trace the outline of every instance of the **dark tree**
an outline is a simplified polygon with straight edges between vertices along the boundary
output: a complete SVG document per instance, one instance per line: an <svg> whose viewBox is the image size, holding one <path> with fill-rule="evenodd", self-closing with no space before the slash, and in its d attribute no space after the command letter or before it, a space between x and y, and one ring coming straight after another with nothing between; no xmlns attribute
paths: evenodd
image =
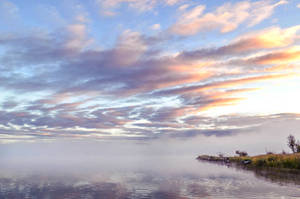
<svg viewBox="0 0 300 199"><path fill-rule="evenodd" d="M296 147L296 152L299 153L300 153L300 142L298 140L296 145L295 149Z"/></svg>
<svg viewBox="0 0 300 199"><path fill-rule="evenodd" d="M295 137L293 135L289 135L287 139L288 139L288 146L292 151L294 154L297 150L297 146Z"/></svg>
<svg viewBox="0 0 300 199"><path fill-rule="evenodd" d="M240 151L238 149L235 153L241 157L248 156L248 153L244 151Z"/></svg>

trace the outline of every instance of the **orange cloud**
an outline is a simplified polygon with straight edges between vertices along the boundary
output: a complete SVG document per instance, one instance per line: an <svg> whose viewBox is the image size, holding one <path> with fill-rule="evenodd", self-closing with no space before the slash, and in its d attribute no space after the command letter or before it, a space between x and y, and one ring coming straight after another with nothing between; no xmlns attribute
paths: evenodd
<svg viewBox="0 0 300 199"><path fill-rule="evenodd" d="M246 98L225 98L221 99L218 99L212 100L212 102L205 105L206 106L202 106L196 111L200 112L198 111L206 111L217 107L230 106L234 105L245 99Z"/></svg>
<svg viewBox="0 0 300 199"><path fill-rule="evenodd" d="M221 82L211 86L213 88L221 88L234 86L248 84L248 83L264 81L276 79L284 78L292 76L294 74L276 74L274 75L270 75L258 76L245 78L237 79Z"/></svg>
<svg viewBox="0 0 300 199"><path fill-rule="evenodd" d="M292 64L279 64L277 65L276 65L266 69L266 71L271 72L285 71L287 70L291 71L296 69L296 65Z"/></svg>
<svg viewBox="0 0 300 199"><path fill-rule="evenodd" d="M263 50L278 49L278 48L289 47L296 43L299 37L298 33L300 30L300 25L297 26L293 26L288 28L282 29L278 27L273 27L258 31L242 35L233 40L229 44L216 48L204 48L196 50L190 51L184 51L178 54L176 57L178 60L189 61L193 61L202 60L202 64L213 65L212 61L204 63L203 60L212 60L229 57L230 56L244 56L250 54L254 52L259 52Z"/></svg>
<svg viewBox="0 0 300 199"><path fill-rule="evenodd" d="M163 91L157 92L158 95L179 95L188 93L201 92L215 89L219 89L230 88L236 86L242 86L249 83L253 83L270 80L277 79L290 77L294 75L293 73L289 73L287 74L274 74L258 76L243 78L215 82L202 85L183 86L183 87L165 90Z"/></svg>
<svg viewBox="0 0 300 199"><path fill-rule="evenodd" d="M289 63L293 62L300 61L300 50L286 50L288 51L275 52L271 53L258 57L249 60L252 62L258 64L266 65L267 64L280 64Z"/></svg>
<svg viewBox="0 0 300 199"><path fill-rule="evenodd" d="M246 98L237 97L233 97L236 95L242 93L254 91L259 90L259 88L246 88L242 89L235 89L223 91L215 92L209 92L208 96L207 97L207 101L206 99L204 104L203 102L199 107L194 110L197 112L202 111L206 111L214 108L219 107L234 105L245 99Z"/></svg>
<svg viewBox="0 0 300 199"><path fill-rule="evenodd" d="M259 88L245 88L241 89L234 89L222 91L210 93L211 98L214 99L226 98L237 94L248 92L255 91L259 90Z"/></svg>
<svg viewBox="0 0 300 199"><path fill-rule="evenodd" d="M239 37L233 41L233 45L236 44L240 44L236 50L238 51L239 50L243 51L256 48L276 48L285 47L291 44L296 41L297 37L297 33L300 29L300 25L296 25L298 26L294 26L284 29L282 29L278 27L273 27L265 29L264 30L251 33L243 35L244 36Z"/></svg>

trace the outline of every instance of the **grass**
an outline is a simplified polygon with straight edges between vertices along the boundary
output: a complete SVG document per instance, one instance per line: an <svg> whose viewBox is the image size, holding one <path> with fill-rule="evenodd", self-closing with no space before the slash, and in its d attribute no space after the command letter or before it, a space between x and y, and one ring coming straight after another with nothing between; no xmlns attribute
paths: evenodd
<svg viewBox="0 0 300 199"><path fill-rule="evenodd" d="M250 160L251 162L248 166L255 167L273 168L288 169L300 169L300 153L297 153L293 154L270 154L254 156L236 157L229 157L230 162L241 162L245 160Z"/></svg>
<svg viewBox="0 0 300 199"><path fill-rule="evenodd" d="M232 157L224 157L212 156L204 155L198 156L197 160L201 160L215 162L224 162L235 163L243 165L244 160L250 160L250 163L245 165L245 166L255 168L268 168L289 169L295 169L300 170L300 153L295 153L293 154L270 154L254 156L250 156L240 157L236 156Z"/></svg>
<svg viewBox="0 0 300 199"><path fill-rule="evenodd" d="M213 161L218 161L219 162L224 161L224 158L216 156L202 155L201 155L197 157L198 160Z"/></svg>

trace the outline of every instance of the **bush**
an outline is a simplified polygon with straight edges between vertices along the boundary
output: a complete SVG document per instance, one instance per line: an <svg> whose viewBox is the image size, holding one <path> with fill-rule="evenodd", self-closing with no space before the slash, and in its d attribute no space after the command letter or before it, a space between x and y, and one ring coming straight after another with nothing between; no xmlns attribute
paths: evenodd
<svg viewBox="0 0 300 199"><path fill-rule="evenodd" d="M244 151L239 151L238 149L235 153L241 157L249 156L248 155L248 153Z"/></svg>
<svg viewBox="0 0 300 199"><path fill-rule="evenodd" d="M298 141L295 148L296 148L296 152L299 153L300 153L300 145L299 141Z"/></svg>
<svg viewBox="0 0 300 199"><path fill-rule="evenodd" d="M257 159L259 160L255 161L254 165L255 163L255 166L261 167L266 165L266 161L263 159Z"/></svg>

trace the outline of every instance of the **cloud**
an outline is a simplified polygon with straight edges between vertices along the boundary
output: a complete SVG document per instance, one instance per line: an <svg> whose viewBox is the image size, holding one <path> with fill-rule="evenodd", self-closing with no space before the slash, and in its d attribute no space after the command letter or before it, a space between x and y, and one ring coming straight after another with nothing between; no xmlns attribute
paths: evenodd
<svg viewBox="0 0 300 199"><path fill-rule="evenodd" d="M26 136L17 138L27 140L42 139L49 140L57 138L121 139L152 140L167 137L191 137L201 135L228 136L245 132L238 128L246 128L244 124L225 128L223 124L218 126L210 117L197 125L187 119L209 111L239 103L245 98L244 94L254 91L259 88L258 83L267 81L274 82L279 79L290 77L293 72L287 73L279 68L276 72L265 70L271 65L296 63L299 58L299 51L295 45L298 37L299 26L286 28L274 27L241 35L231 40L226 45L192 50L186 50L173 54L167 52L169 48L168 44L174 40L157 35L150 36L128 29L120 33L111 47L101 48L96 45L90 35L87 23L78 19L75 23L71 23L55 31L37 31L22 33L1 34L0 39L0 44L2 48L0 59L1 64L0 89L5 91L5 96L0 102L0 129L4 140L13 140L20 135ZM198 7L195 11L184 16L188 19L193 20L202 16L198 14L204 7ZM7 138L11 134L14 138Z"/></svg>
<svg viewBox="0 0 300 199"><path fill-rule="evenodd" d="M6 47L5 51L5 55L1 59L2 63L8 64L12 66L16 65L20 66L29 64L53 62L54 59L56 63L57 62L62 61L73 56L77 55L77 53L92 44L93 40L88 37L87 29L85 24L71 24L55 32L49 33L51 32L38 31L27 34L13 34L5 35L5 34L0 37L0 44Z"/></svg>
<svg viewBox="0 0 300 199"><path fill-rule="evenodd" d="M274 49L279 48L286 47L295 43L298 39L298 33L300 29L300 26L293 26L288 28L282 29L279 27L273 27L243 35L236 38L228 44L220 47L199 49L200 50L186 51L179 54L177 58L188 60L206 59L210 59L223 58L227 56L244 56L248 54L256 51L260 51L263 49Z"/></svg>
<svg viewBox="0 0 300 199"><path fill-rule="evenodd" d="M122 4L127 4L128 6L129 7L136 10L140 12L150 11L157 6L157 4L161 3L160 1L154 0L99 0L97 1L101 8L101 9L100 13L106 16L114 16L117 14L116 9ZM183 0L164 0L163 3L164 4L168 6L172 6Z"/></svg>
<svg viewBox="0 0 300 199"><path fill-rule="evenodd" d="M184 4L178 7L179 12L180 11L183 11L187 9L190 5L188 4Z"/></svg>
<svg viewBox="0 0 300 199"><path fill-rule="evenodd" d="M147 46L146 42L142 39L140 33L131 31L132 30L125 30L119 38L115 51L115 58L120 63L115 63L119 66L132 64L138 61L141 55L147 50Z"/></svg>
<svg viewBox="0 0 300 199"><path fill-rule="evenodd" d="M286 70L293 69L295 65L296 66L300 59L300 51L298 47L294 47L290 48L287 48L283 50L280 50L258 55L248 58L233 59L228 61L227 65L233 65L237 66L241 68L243 67L247 70L262 70L260 69L271 70L276 69L280 71L284 71Z"/></svg>
<svg viewBox="0 0 300 199"><path fill-rule="evenodd" d="M79 14L74 18L76 18L76 22L77 21L80 23L86 23L90 21L86 15L85 13L81 13Z"/></svg>
<svg viewBox="0 0 300 199"><path fill-rule="evenodd" d="M87 39L87 29L85 24L71 24L66 27L67 32L69 33L68 38L69 36L67 43L66 41L65 46L68 50L68 48L73 49L82 49L88 46L92 41L91 39Z"/></svg>
<svg viewBox="0 0 300 199"><path fill-rule="evenodd" d="M114 139L133 139L140 140L168 138L189 138L201 135L208 136L230 136L240 134L247 132L254 132L272 124L286 122L294 123L299 125L299 114L287 114L255 115L241 115L237 114L231 115L222 115L217 118L213 117L194 115L188 115L179 108L166 107L156 110L149 110L152 115L142 118L151 121L144 123L138 122L140 118L124 119L130 116L130 112L137 107L122 107L113 109L100 109L91 113L93 117L87 117L87 112L74 115L57 115L53 117L46 116L42 117L38 115L29 114L25 112L0 112L0 116L2 124L0 138L14 140L28 140L26 139L37 140L42 139L49 140L66 137L67 138ZM115 129L119 129L119 136L113 133ZM128 123L131 123L131 128L126 127ZM133 119L137 123L132 123Z"/></svg>
<svg viewBox="0 0 300 199"><path fill-rule="evenodd" d="M10 99L2 103L1 107L3 108L1 109L10 109L14 108L18 106L18 103L13 100L14 99Z"/></svg>
<svg viewBox="0 0 300 199"><path fill-rule="evenodd" d="M124 31L119 37L114 48L102 50L88 49L81 48L91 41L87 37L85 25L75 24L66 27L64 36L58 40L55 34L46 34L27 38L16 36L4 37L0 42L13 50L2 57L2 62L20 66L37 63L42 64L48 64L54 61L58 66L43 67L39 74L33 78L12 77L9 79L2 77L4 83L7 87L25 91L53 89L57 92L58 85L67 85L58 90L62 93L72 93L77 94L83 91L86 93L99 93L111 95L115 93L120 96L125 95L132 95L149 91L196 82L206 79L214 75L201 70L192 70L186 60L192 61L204 57L210 57L223 56L228 54L235 55L243 51L247 52L255 48L255 45L248 45L253 39L257 39L257 51L263 48L280 47L288 45L294 41L293 37L297 28L289 28L285 29L273 28L267 31L263 31L265 36L283 34L286 42L273 42L269 39L266 45L264 44L265 40L259 37L261 33L241 37L227 46L221 47L214 51L206 50L200 50L192 52L184 52L179 55L177 59L173 57L152 57L147 54L149 49L153 49L156 44L155 39L145 37L139 33L128 30ZM111 84L113 81L113 86L108 89L107 85Z"/></svg>
<svg viewBox="0 0 300 199"><path fill-rule="evenodd" d="M4 19L9 20L17 18L19 14L19 8L13 3L7 0L2 0L0 3L0 16L4 21Z"/></svg>
<svg viewBox="0 0 300 199"><path fill-rule="evenodd" d="M287 63L292 62L298 62L300 59L300 50L299 48L297 49L292 49L283 51L275 52L274 52L260 56L250 59L250 63L251 62L262 65L277 64Z"/></svg>
<svg viewBox="0 0 300 199"><path fill-rule="evenodd" d="M299 118L299 114L283 113L279 113L281 114L259 115L241 115L237 114L229 115L222 115L217 118L210 117L192 116L183 119L184 122L193 126L193 128L198 128L201 126L209 126L213 129L217 128L228 129L234 129L238 131L241 130L242 133L243 130L250 129L264 129L262 128L271 124L280 123L285 122L285 121L293 123L295 122L299 124L298 120Z"/></svg>
<svg viewBox="0 0 300 199"><path fill-rule="evenodd" d="M250 20L250 22L248 26L253 26L257 24L258 24L265 19L266 19L272 15L274 10L277 6L283 5L288 3L289 2L285 0L281 0L274 4L269 4L268 2L263 4L256 2L258 3L254 3L254 6L256 8L252 11L251 15L255 17L254 18Z"/></svg>
<svg viewBox="0 0 300 199"><path fill-rule="evenodd" d="M282 0L274 4L273 1L255 1L257 2L242 1L234 4L230 3L226 3L221 6L216 8L215 12L208 12L204 14L203 13L205 6L201 5L198 6L186 11L181 15L176 23L170 27L170 32L179 35L187 36L196 34L199 32L217 30L223 33L230 32L234 30L243 23L247 22L249 27L253 26L261 22L271 16L275 8L283 4L287 4L287 1Z"/></svg>
<svg viewBox="0 0 300 199"><path fill-rule="evenodd" d="M165 2L167 5L171 5L171 6L183 1L184 0L165 0Z"/></svg>
<svg viewBox="0 0 300 199"><path fill-rule="evenodd" d="M167 89L155 92L154 94L159 95L172 95L183 94L193 92L199 92L212 89L223 88L223 89L250 83L255 82L270 80L275 79L288 77L294 74L277 74L273 75L265 75L261 76L247 77L227 80L220 81L216 81L211 83L196 85L185 86L174 88Z"/></svg>
<svg viewBox="0 0 300 199"><path fill-rule="evenodd" d="M155 24L151 26L151 29L155 30L159 30L161 28L160 24Z"/></svg>
<svg viewBox="0 0 300 199"><path fill-rule="evenodd" d="M260 48L276 48L285 47L289 45L294 43L297 39L300 28L299 24L298 26L294 26L283 29L279 27L275 27L267 28L263 30L250 33L246 34L235 39L236 42L241 41L248 40L257 39L256 46L254 46L250 45L250 49L255 47Z"/></svg>

